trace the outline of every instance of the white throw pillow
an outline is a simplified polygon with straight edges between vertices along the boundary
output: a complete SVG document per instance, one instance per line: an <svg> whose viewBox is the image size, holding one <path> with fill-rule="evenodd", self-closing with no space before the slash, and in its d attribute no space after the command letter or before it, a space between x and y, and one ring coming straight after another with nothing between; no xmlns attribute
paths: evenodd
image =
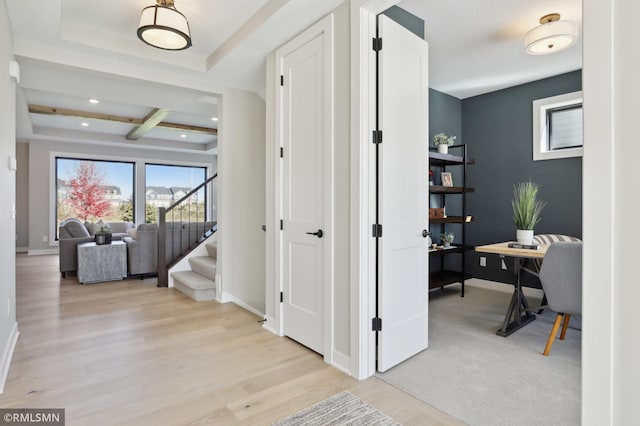
<svg viewBox="0 0 640 426"><path fill-rule="evenodd" d="M134 239L137 239L137 228L128 228L126 231L129 236Z"/></svg>

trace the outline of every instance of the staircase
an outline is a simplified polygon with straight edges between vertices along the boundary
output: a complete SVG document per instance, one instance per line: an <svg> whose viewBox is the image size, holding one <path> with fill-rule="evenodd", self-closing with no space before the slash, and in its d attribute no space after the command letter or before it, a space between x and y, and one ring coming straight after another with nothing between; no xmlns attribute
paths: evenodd
<svg viewBox="0 0 640 426"><path fill-rule="evenodd" d="M171 273L171 277L174 282L174 287L196 301L203 301L214 300L216 291L215 284L215 279L217 267L217 246L215 241L205 243L206 249L208 256L192 256L188 260L191 270L176 271Z"/></svg>

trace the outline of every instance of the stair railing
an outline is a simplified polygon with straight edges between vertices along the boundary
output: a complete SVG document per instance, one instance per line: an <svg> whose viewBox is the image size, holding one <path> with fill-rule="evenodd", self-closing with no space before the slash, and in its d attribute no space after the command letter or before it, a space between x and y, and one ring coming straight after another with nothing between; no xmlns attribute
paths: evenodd
<svg viewBox="0 0 640 426"><path fill-rule="evenodd" d="M211 235L217 231L216 204L212 202L212 220L206 221L206 202L209 196L214 200L216 195L214 180L218 177L216 173L168 207L158 207L158 287L168 287L168 269L176 263ZM198 203L198 193L204 189L204 199L202 203Z"/></svg>

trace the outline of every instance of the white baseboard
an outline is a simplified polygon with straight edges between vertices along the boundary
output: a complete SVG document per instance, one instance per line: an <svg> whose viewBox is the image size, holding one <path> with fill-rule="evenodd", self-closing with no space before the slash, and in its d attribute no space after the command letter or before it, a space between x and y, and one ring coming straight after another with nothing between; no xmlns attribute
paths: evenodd
<svg viewBox="0 0 640 426"><path fill-rule="evenodd" d="M261 312L255 308L230 295L227 293L224 298L227 301L223 303L229 302L233 303L239 306L248 311L253 313L258 316L262 318L264 318L264 313Z"/></svg>
<svg viewBox="0 0 640 426"><path fill-rule="evenodd" d="M332 354L332 360L331 365L346 374L351 375L350 365L351 361L350 357L338 351L334 350Z"/></svg>
<svg viewBox="0 0 640 426"><path fill-rule="evenodd" d="M16 253L28 253L29 248L27 247L16 247Z"/></svg>
<svg viewBox="0 0 640 426"><path fill-rule="evenodd" d="M5 350L2 357L0 365L0 394L4 392L4 387L7 379L12 358L19 335L18 326L17 321L13 327L6 343Z"/></svg>
<svg viewBox="0 0 640 426"><path fill-rule="evenodd" d="M264 316L265 320L263 323L263 328L272 333L276 335L280 336L280 333L278 333L275 318L270 317L268 316Z"/></svg>
<svg viewBox="0 0 640 426"><path fill-rule="evenodd" d="M28 254L29 256L36 255L47 255L56 254L60 253L58 248L54 248L52 249L46 249L32 250L28 250Z"/></svg>

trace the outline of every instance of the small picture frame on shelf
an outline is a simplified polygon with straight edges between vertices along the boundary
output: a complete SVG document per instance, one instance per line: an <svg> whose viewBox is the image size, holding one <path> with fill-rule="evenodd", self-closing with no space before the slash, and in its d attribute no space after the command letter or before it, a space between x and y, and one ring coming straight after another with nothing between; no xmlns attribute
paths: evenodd
<svg viewBox="0 0 640 426"><path fill-rule="evenodd" d="M453 185L452 174L449 172L442 172L441 175L442 186L447 187L453 187Z"/></svg>

